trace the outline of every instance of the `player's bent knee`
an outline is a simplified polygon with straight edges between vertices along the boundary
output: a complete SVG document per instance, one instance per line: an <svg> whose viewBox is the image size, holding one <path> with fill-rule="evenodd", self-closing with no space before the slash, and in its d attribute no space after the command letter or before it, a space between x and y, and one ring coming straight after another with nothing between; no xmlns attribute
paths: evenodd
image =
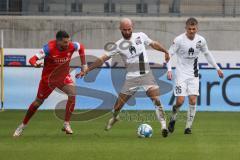
<svg viewBox="0 0 240 160"><path fill-rule="evenodd" d="M159 96L160 94L159 87L155 86L154 86L150 88L149 88L146 93L149 97Z"/></svg>
<svg viewBox="0 0 240 160"><path fill-rule="evenodd" d="M194 99L189 99L189 104L194 105L196 105L196 99L192 98Z"/></svg>
<svg viewBox="0 0 240 160"><path fill-rule="evenodd" d="M183 105L184 101L184 99L180 98L178 100L177 98L176 105L177 107L181 107Z"/></svg>
<svg viewBox="0 0 240 160"><path fill-rule="evenodd" d="M193 96L191 97L189 97L189 104L192 105L196 105L197 99L197 97Z"/></svg>

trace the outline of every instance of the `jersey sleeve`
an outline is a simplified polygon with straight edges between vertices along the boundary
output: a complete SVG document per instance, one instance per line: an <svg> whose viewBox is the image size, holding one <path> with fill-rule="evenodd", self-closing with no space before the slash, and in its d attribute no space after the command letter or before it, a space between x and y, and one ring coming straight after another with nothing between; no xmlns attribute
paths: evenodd
<svg viewBox="0 0 240 160"><path fill-rule="evenodd" d="M179 46L179 40L176 38L175 38L172 44L169 49L169 51L168 51L170 55L169 54L170 58L170 59L168 63L167 62L167 67L168 71L171 71L172 69L172 56L176 54L178 52Z"/></svg>
<svg viewBox="0 0 240 160"><path fill-rule="evenodd" d="M49 55L49 48L48 44L45 44L41 50L40 49L39 53L36 54L37 58L40 60L44 58Z"/></svg>
<svg viewBox="0 0 240 160"><path fill-rule="evenodd" d="M141 32L142 38L145 45L149 45L154 41L148 37L145 33Z"/></svg>
<svg viewBox="0 0 240 160"><path fill-rule="evenodd" d="M204 53L209 52L207 43L205 39L203 37L202 42L202 44L200 49L202 53Z"/></svg>
<svg viewBox="0 0 240 160"><path fill-rule="evenodd" d="M175 38L172 44L169 49L169 51L170 55L173 55L177 53L180 45L179 46L179 41L176 37L176 40Z"/></svg>
<svg viewBox="0 0 240 160"><path fill-rule="evenodd" d="M80 57L80 60L82 65L86 65L85 50L85 49L84 45L77 42L73 42L74 46L74 50L78 52Z"/></svg>
<svg viewBox="0 0 240 160"><path fill-rule="evenodd" d="M74 50L77 51L81 50L80 49L80 44L77 42L73 42L74 46Z"/></svg>
<svg viewBox="0 0 240 160"><path fill-rule="evenodd" d="M204 38L202 41L201 51L204 55L209 64L211 64L215 69L219 70L220 69L216 62L216 61L211 52L209 51L206 40Z"/></svg>

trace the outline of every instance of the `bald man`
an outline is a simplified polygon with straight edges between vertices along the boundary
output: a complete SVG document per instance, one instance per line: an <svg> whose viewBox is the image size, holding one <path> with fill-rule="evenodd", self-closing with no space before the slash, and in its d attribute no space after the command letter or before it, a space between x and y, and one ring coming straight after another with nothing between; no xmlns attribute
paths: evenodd
<svg viewBox="0 0 240 160"><path fill-rule="evenodd" d="M110 130L115 123L119 120L119 113L124 105L131 97L137 90L141 88L145 90L147 95L151 99L155 106L156 112L157 117L161 124L161 131L163 137L167 137L168 131L166 125L166 120L165 120L163 107L159 99L160 94L159 87L155 81L149 66L148 58L145 46L147 45L152 47L154 49L165 53L165 61L168 62L169 60L169 56L168 51L164 48L162 46L159 42L151 40L144 32L133 33L133 25L132 21L128 18L123 18L120 22L119 28L122 34L122 38L115 43L117 47L115 49L108 52L104 54L91 65L86 71L87 72L82 72L75 77L77 78L82 77L88 72L102 65L106 61L115 55L120 55L122 59L125 63L127 69L126 80L124 84L116 102L114 106L112 119L110 118L106 126L105 130Z"/></svg>

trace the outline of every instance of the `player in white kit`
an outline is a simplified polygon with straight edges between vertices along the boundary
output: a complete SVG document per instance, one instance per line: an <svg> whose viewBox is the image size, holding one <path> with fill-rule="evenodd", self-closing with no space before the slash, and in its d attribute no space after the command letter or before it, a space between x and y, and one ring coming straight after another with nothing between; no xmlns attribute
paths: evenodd
<svg viewBox="0 0 240 160"><path fill-rule="evenodd" d="M199 94L199 77L198 58L200 54L204 55L208 62L210 64L216 69L218 74L220 78L223 78L223 73L216 63L211 53L208 49L207 43L205 39L197 33L198 29L198 21L194 18L189 18L186 22L186 27L185 25L186 32L176 37L174 41L169 50L170 56L176 55L177 59L175 77L174 95L176 96L176 102L172 109L172 115L168 127L169 132L173 133L176 120L177 113L184 102L185 96L188 96L189 100L189 106L187 114L187 120L185 129L184 134L192 134L191 129L193 121L195 116L196 110L196 101ZM168 63L168 74L167 72L168 79L172 79L171 60Z"/></svg>
<svg viewBox="0 0 240 160"><path fill-rule="evenodd" d="M103 55L92 64L89 67L85 73L81 73L76 77L82 77L88 72L102 65L105 61L109 60L112 56L116 55L120 55L125 64L127 71L126 79L123 87L114 106L112 119L110 118L106 126L105 130L111 129L114 124L119 120L119 112L123 106L127 101L137 90L141 88L145 90L148 97L150 97L153 102L155 106L156 112L157 117L161 124L161 131L163 137L167 137L168 133L163 107L159 99L160 93L159 88L151 72L146 51L145 45L151 46L154 49L165 53L165 61L168 62L169 60L169 55L167 50L163 48L159 42L151 40L146 34L141 32L133 33L133 25L131 20L127 18L123 18L120 22L120 29L122 34L122 38L115 43L117 47L114 49L108 52Z"/></svg>

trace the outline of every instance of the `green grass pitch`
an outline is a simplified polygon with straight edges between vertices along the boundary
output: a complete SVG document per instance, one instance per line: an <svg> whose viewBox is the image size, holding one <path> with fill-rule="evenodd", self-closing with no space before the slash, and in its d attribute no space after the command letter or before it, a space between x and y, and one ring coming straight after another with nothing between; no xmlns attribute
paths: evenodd
<svg viewBox="0 0 240 160"><path fill-rule="evenodd" d="M192 135L184 135L185 117L181 116L177 122L175 132L164 139L160 133L160 126L158 121L152 119L148 122L153 128L154 132L152 138L145 139L137 138L136 129L140 123L133 119L127 119L129 115L136 114L136 112L122 113L123 119L110 131L106 133L103 129L105 124L110 115L107 115L101 118L87 122L73 122L72 127L74 131L74 135L65 135L61 130L63 122L55 117L53 111L38 111L25 130L23 136L18 138L12 138L13 132L24 116L25 111L15 111L7 110L0 113L0 159L17 160L33 159L36 160L122 160L210 160L240 160L240 113L222 112L197 112ZM147 114L155 112L141 112L141 114ZM181 115L187 114L182 112Z"/></svg>

